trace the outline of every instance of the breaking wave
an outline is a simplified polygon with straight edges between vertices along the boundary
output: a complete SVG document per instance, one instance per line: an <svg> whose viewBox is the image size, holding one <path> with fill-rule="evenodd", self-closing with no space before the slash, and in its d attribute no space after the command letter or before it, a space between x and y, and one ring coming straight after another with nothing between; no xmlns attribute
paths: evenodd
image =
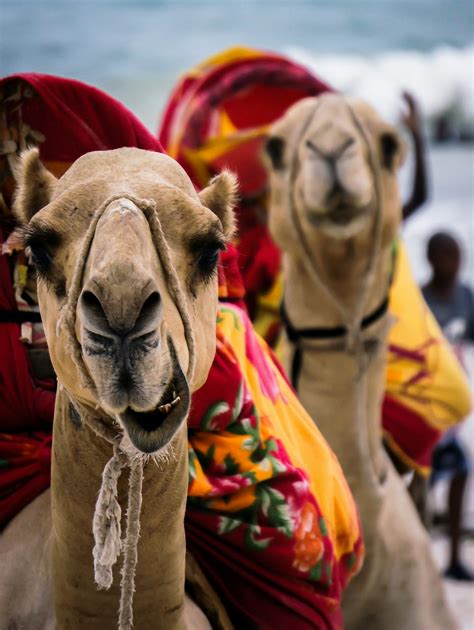
<svg viewBox="0 0 474 630"><path fill-rule="evenodd" d="M333 55L315 54L299 48L291 48L286 51L289 56L306 66L337 89L366 100L376 107L382 116L395 123L399 120L403 105L400 96L403 90L408 90L417 98L426 121L431 128L442 117L449 123L458 137L474 138L474 44L463 48L456 48L445 46L438 47L428 52L408 51L393 51L368 55Z"/></svg>

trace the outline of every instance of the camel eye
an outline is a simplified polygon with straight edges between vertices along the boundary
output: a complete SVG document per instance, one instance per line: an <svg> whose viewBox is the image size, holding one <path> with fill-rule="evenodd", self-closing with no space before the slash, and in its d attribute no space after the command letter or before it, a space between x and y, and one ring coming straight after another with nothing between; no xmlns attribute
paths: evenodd
<svg viewBox="0 0 474 630"><path fill-rule="evenodd" d="M272 136L266 141L264 149L271 162L272 166L275 170L280 170L284 168L283 156L285 145L285 143L283 139L277 136Z"/></svg>
<svg viewBox="0 0 474 630"><path fill-rule="evenodd" d="M30 244L29 249L31 256L31 261L39 274L43 274L47 272L51 266L52 262L52 257L49 251L43 246L36 245Z"/></svg>
<svg viewBox="0 0 474 630"><path fill-rule="evenodd" d="M45 276L51 269L53 261L53 252L60 243L60 237L58 233L52 229L41 224L33 227L31 226L27 227L25 233L24 242L27 249L31 256L31 261L39 275Z"/></svg>
<svg viewBox="0 0 474 630"><path fill-rule="evenodd" d="M393 168L394 163L396 154L399 148L399 145L396 137L391 133L385 133L381 135L380 141L382 153L382 162L384 167L390 170Z"/></svg>
<svg viewBox="0 0 474 630"><path fill-rule="evenodd" d="M190 284L190 289L194 294L194 286L195 282L209 282L215 277L220 250L225 250L225 242L220 231L214 226L207 232L195 235L191 240L190 247L192 255L193 274Z"/></svg>
<svg viewBox="0 0 474 630"><path fill-rule="evenodd" d="M216 268L219 256L220 247L204 250L200 255L198 259L198 267L201 274L203 278L208 278L212 275Z"/></svg>

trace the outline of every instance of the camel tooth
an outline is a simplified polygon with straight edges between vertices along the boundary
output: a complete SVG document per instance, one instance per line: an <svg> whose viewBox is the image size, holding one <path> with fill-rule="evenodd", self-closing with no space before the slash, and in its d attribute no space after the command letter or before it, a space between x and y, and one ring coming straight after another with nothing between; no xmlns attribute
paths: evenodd
<svg viewBox="0 0 474 630"><path fill-rule="evenodd" d="M174 407L175 406L179 403L180 399L180 396L175 396L175 397L170 404Z"/></svg>
<svg viewBox="0 0 474 630"><path fill-rule="evenodd" d="M170 403L166 403L159 406L158 410L163 413L169 413L169 412L180 400L180 396L175 396L175 397Z"/></svg>

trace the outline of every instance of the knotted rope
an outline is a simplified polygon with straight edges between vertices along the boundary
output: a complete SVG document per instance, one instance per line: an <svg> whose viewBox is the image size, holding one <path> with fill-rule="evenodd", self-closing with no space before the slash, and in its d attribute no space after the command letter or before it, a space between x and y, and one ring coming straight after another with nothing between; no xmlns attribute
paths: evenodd
<svg viewBox="0 0 474 630"><path fill-rule="evenodd" d="M95 433L113 446L113 455L104 467L101 486L95 508L92 527L95 545L93 551L95 581L99 588L109 589L113 581L113 568L123 550L124 558L121 573L121 588L118 630L130 630L133 625L133 602L142 498L143 468L146 457L135 457L124 443L125 436L108 426L99 417L92 415L88 409L70 396L71 400L85 424ZM182 320L189 356L187 379L192 382L195 364L195 341L190 319L180 282L172 263L170 250L152 200L141 200L124 193L110 196L95 212L82 243L73 273L68 299L57 324L58 332L63 329L67 336L71 355L79 373L82 385L97 395L97 390L84 362L81 347L76 335L75 326L77 306L83 282L84 271L99 220L112 202L127 199L143 212L150 228L154 245L159 257L166 279L168 289ZM118 481L125 466L130 469L128 493L128 506L126 516L126 533L123 541L121 533L121 507L118 501Z"/></svg>

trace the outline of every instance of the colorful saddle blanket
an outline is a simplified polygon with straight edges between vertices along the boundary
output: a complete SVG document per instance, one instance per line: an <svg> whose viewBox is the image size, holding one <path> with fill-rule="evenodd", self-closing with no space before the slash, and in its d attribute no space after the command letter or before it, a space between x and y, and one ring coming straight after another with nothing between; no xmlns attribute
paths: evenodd
<svg viewBox="0 0 474 630"><path fill-rule="evenodd" d="M231 246L222 256L219 271L220 314L217 323L217 353L207 382L193 397L189 426L189 502L185 522L188 546L235 618L262 628L291 627L306 629L343 627L340 607L343 588L361 565L363 550L359 521L354 502L335 457L296 398L268 347L254 332L243 305L243 287L237 267L235 250ZM12 153L22 146L26 137L41 142L40 153L48 166L59 176L84 151L130 145L160 151L160 146L125 108L97 90L74 81L36 75L27 75L4 80L0 87L7 128L1 134L13 137ZM26 408L20 392L27 384L33 400L41 394L33 383L25 348L20 340L20 323L0 321L0 332L8 330L9 345L1 346L0 368L11 380L0 382L1 398L6 407L11 403L8 417L0 414L0 522L2 526L49 485L51 413L40 416L33 405ZM2 255L0 268L6 287L10 286L11 260ZM12 367L14 352L23 357L21 376ZM8 203L12 182L8 177L1 186ZM6 235L11 228L7 214L1 216ZM15 301L9 301L8 312L16 311ZM23 104L21 122L16 116Z"/></svg>
<svg viewBox="0 0 474 630"><path fill-rule="evenodd" d="M342 626L340 603L342 590L361 563L362 547L358 517L351 495L337 460L288 384L266 343L257 336L245 312L234 305L221 305L217 327L217 352L207 383L194 395L189 422L190 462L190 481L186 525L187 543L223 600L255 622L259 628L338 628Z"/></svg>
<svg viewBox="0 0 474 630"><path fill-rule="evenodd" d="M38 74L21 74L0 79L0 134L1 141L0 164L0 248L14 229L13 218L9 210L14 189L9 159L28 146L39 145L42 159L48 168L57 176L61 176L74 161L87 151L112 149L128 145L161 152L161 146L130 111L114 99L93 87L76 81ZM33 371L31 345L22 341L25 318L20 318L18 297L19 285L31 282L23 255L14 252L10 255L0 254L0 528L4 526L15 514L49 486L50 481L51 437L55 398L55 381L37 376Z"/></svg>

